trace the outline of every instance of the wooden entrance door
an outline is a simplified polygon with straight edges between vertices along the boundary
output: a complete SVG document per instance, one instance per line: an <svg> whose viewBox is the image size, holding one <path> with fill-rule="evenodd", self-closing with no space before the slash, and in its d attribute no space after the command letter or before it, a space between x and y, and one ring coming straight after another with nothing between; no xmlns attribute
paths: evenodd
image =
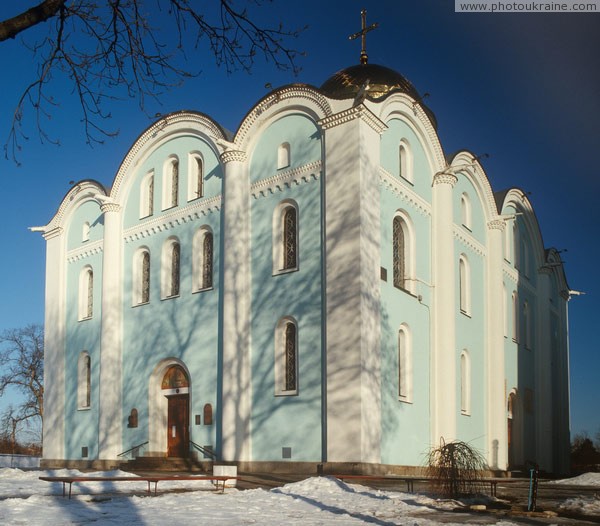
<svg viewBox="0 0 600 526"><path fill-rule="evenodd" d="M167 457L188 457L189 441L188 433L189 425L189 394L168 396L168 402Z"/></svg>

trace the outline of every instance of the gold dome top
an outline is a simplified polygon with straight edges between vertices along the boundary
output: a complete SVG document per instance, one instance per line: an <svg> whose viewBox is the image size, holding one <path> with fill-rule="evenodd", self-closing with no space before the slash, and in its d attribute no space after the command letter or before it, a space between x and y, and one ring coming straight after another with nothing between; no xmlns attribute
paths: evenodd
<svg viewBox="0 0 600 526"><path fill-rule="evenodd" d="M383 98L393 91L398 91L409 95L416 100L420 100L420 96L412 84L398 72L383 66L367 63L349 67L338 72L328 79L320 88L323 93L332 98L341 99L354 98L365 83L369 81L369 88L366 94L369 99L376 100Z"/></svg>

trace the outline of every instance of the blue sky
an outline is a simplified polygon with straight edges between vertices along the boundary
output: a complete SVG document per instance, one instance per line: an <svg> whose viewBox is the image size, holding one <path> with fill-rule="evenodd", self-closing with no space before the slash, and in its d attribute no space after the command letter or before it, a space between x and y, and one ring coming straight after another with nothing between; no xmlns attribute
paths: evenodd
<svg viewBox="0 0 600 526"><path fill-rule="evenodd" d="M569 250L563 254L570 288L587 292L569 302L571 366L571 409L572 433L600 431L599 388L600 354L594 327L600 311L600 274L595 267L600 258L599 236L594 226L600 221L600 183L597 154L600 149L600 69L596 52L600 46L600 14L454 14L454 2L448 0L304 1L300 3L277 0L256 11L262 24L280 20L291 28L309 26L292 45L307 55L298 59L303 71L296 77L259 61L250 76L241 72L230 75L214 66L214 62L201 41L199 51L186 54L190 65L203 73L161 97L162 105L151 103L147 108L148 115L185 109L200 110L234 131L249 109L267 93L266 82L276 87L297 81L318 86L339 69L358 63L360 44L347 38L360 28L360 9L368 9L368 23L379 22L379 28L368 35L369 61L395 69L411 81L420 93L429 93L426 103L436 113L442 145L447 154L464 148L491 156L483 163L495 191L516 185L529 192L547 247ZM152 120L138 109L136 101L115 101L109 106L113 117L106 126L119 132L118 136L92 148L85 144L80 112L70 86L58 75L51 87L57 103L46 129L61 142L60 147L39 141L31 108L25 115L28 138L19 155L22 166L0 159L1 219L5 239L0 265L0 331L44 320L45 243L39 234L30 233L26 227L48 223L72 181L91 177L109 186L129 147ZM41 27L13 41L0 43L3 91L0 100L0 140L4 143L19 95L36 74L36 61L24 45L44 33ZM14 15L16 7L2 3L0 18Z"/></svg>

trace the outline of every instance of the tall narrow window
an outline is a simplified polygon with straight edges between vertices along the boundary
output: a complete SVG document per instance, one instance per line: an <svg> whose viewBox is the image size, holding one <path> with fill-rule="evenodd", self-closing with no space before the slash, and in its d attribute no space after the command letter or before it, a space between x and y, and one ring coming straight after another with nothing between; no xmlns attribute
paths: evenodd
<svg viewBox="0 0 600 526"><path fill-rule="evenodd" d="M461 216L461 224L465 227L470 230L472 229L472 215L471 202L469 197L467 193L463 193L461 196L460 206Z"/></svg>
<svg viewBox="0 0 600 526"><path fill-rule="evenodd" d="M175 296L179 295L180 281L180 247L179 243L173 243L171 251L171 269L170 292L169 296Z"/></svg>
<svg viewBox="0 0 600 526"><path fill-rule="evenodd" d="M93 313L93 271L91 267L87 266L80 272L79 285L79 320L88 319L92 317Z"/></svg>
<svg viewBox="0 0 600 526"><path fill-rule="evenodd" d="M214 268L213 261L214 257L213 252L214 245L213 234L209 227L205 225L200 228L194 235L192 246L193 253L192 266L192 283L193 291L198 291L213 288L213 272Z"/></svg>
<svg viewBox="0 0 600 526"><path fill-rule="evenodd" d="M516 342L518 342L519 336L519 301L517 292L513 290L512 299L512 339Z"/></svg>
<svg viewBox="0 0 600 526"><path fill-rule="evenodd" d="M202 279L202 288L211 288L213 285L213 233L207 232L204 237L203 243Z"/></svg>
<svg viewBox="0 0 600 526"><path fill-rule="evenodd" d="M471 310L471 297L470 274L470 268L466 257L463 253L459 260L459 277L460 311L465 314L469 315Z"/></svg>
<svg viewBox="0 0 600 526"><path fill-rule="evenodd" d="M144 178L141 183L140 190L140 218L148 217L153 214L154 188L154 172L149 172Z"/></svg>
<svg viewBox="0 0 600 526"><path fill-rule="evenodd" d="M178 296L180 292L180 244L176 238L169 238L163 246L161 261L161 297L164 299Z"/></svg>
<svg viewBox="0 0 600 526"><path fill-rule="evenodd" d="M399 176L408 181L411 182L413 181L413 163L412 152L409 143L405 138L400 141L398 152L399 158L398 160L399 164Z"/></svg>
<svg viewBox="0 0 600 526"><path fill-rule="evenodd" d="M296 328L294 324L290 322L286 323L285 336L285 391L296 391Z"/></svg>
<svg viewBox="0 0 600 526"><path fill-rule="evenodd" d="M80 354L78 362L78 374L77 397L77 401L78 409L85 409L90 407L91 403L91 360L89 354L85 351Z"/></svg>
<svg viewBox="0 0 600 526"><path fill-rule="evenodd" d="M412 400L412 348L409 331L407 327L403 325L398 332L398 396L400 401L409 402Z"/></svg>
<svg viewBox="0 0 600 526"><path fill-rule="evenodd" d="M281 144L278 148L277 168L282 169L290 166L290 144L286 142Z"/></svg>
<svg viewBox="0 0 600 526"><path fill-rule="evenodd" d="M396 288L406 289L406 238L404 225L402 219L398 216L393 219L393 283Z"/></svg>
<svg viewBox="0 0 600 526"><path fill-rule="evenodd" d="M163 169L163 197L162 201L163 205L163 209L166 209L174 207L178 205L179 179L179 160L175 157L171 157L166 162Z"/></svg>
<svg viewBox="0 0 600 526"><path fill-rule="evenodd" d="M146 248L142 248L137 251L134 257L133 266L133 289L132 294L133 298L132 305L138 305L148 303L150 300L150 251Z"/></svg>
<svg viewBox="0 0 600 526"><path fill-rule="evenodd" d="M299 213L296 201L286 200L278 204L273 213L272 231L273 265L273 274L280 274L299 269Z"/></svg>
<svg viewBox="0 0 600 526"><path fill-rule="evenodd" d="M283 217L283 241L284 245L283 250L283 269L289 269L296 268L297 264L297 221L296 210L292 206L285 209Z"/></svg>
<svg viewBox="0 0 600 526"><path fill-rule="evenodd" d="M282 318L277 325L275 333L275 395L293 395L298 393L298 341L297 326L294 320L289 318Z"/></svg>
<svg viewBox="0 0 600 526"><path fill-rule="evenodd" d="M460 384L461 388L461 413L465 415L470 414L471 390L471 380L470 363L469 356L466 350L461 353L460 360L460 368L461 380Z"/></svg>
<svg viewBox="0 0 600 526"><path fill-rule="evenodd" d="M199 153L191 153L188 158L188 201L203 197L204 193L203 183L204 185L204 174L203 159Z"/></svg>

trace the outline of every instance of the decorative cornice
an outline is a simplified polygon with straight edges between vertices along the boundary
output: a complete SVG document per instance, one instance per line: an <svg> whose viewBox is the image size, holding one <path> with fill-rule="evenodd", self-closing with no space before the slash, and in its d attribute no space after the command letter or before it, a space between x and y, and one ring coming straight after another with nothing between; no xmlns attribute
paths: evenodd
<svg viewBox="0 0 600 526"><path fill-rule="evenodd" d="M224 164L235 161L240 162L244 162L247 160L247 156L246 152L239 150L227 150L220 155L221 160Z"/></svg>
<svg viewBox="0 0 600 526"><path fill-rule="evenodd" d="M201 200L187 206L175 209L169 213L135 225L126 229L123 233L123 237L126 243L144 238L159 232L165 231L180 225L200 219L220 210L222 199L221 194L206 200Z"/></svg>
<svg viewBox="0 0 600 526"><path fill-rule="evenodd" d="M69 251L67 254L67 263L73 263L103 252L103 241L99 240L92 243L86 243L85 245Z"/></svg>
<svg viewBox="0 0 600 526"><path fill-rule="evenodd" d="M487 226L489 230L499 230L503 233L506 227L506 223L504 220L500 219L495 219L488 222Z"/></svg>
<svg viewBox="0 0 600 526"><path fill-rule="evenodd" d="M503 265L503 274L505 275L512 280L516 284L519 280L519 274L518 272L512 265L505 261Z"/></svg>
<svg viewBox="0 0 600 526"><path fill-rule="evenodd" d="M431 205L409 187L396 177L393 176L382 167L380 167L379 170L381 184L390 190L404 201L409 204L424 216L431 217Z"/></svg>
<svg viewBox="0 0 600 526"><path fill-rule="evenodd" d="M117 203L113 202L104 202L106 203L102 203L100 208L103 213L116 213L120 212L122 206Z"/></svg>
<svg viewBox="0 0 600 526"><path fill-rule="evenodd" d="M484 246L472 236L467 234L464 229L461 228L454 225L453 232L454 238L458 240L466 246L473 250L476 254L484 258L486 254L486 250Z"/></svg>
<svg viewBox="0 0 600 526"><path fill-rule="evenodd" d="M276 175L256 182L251 185L250 191L254 199L279 192L294 185L298 185L319 179L321 172L321 160L309 164L279 173Z"/></svg>
<svg viewBox="0 0 600 526"><path fill-rule="evenodd" d="M42 235L46 241L59 236L65 231L62 227L56 227L52 229L47 231L43 231Z"/></svg>
<svg viewBox="0 0 600 526"><path fill-rule="evenodd" d="M450 184L453 188L459 179L453 174L445 172L438 172L433 176L432 187L441 184Z"/></svg>
<svg viewBox="0 0 600 526"><path fill-rule="evenodd" d="M383 122L364 105L361 104L325 118L318 122L324 130L347 123L358 118L362 120L367 124L375 131L380 134L387 129L387 125Z"/></svg>

